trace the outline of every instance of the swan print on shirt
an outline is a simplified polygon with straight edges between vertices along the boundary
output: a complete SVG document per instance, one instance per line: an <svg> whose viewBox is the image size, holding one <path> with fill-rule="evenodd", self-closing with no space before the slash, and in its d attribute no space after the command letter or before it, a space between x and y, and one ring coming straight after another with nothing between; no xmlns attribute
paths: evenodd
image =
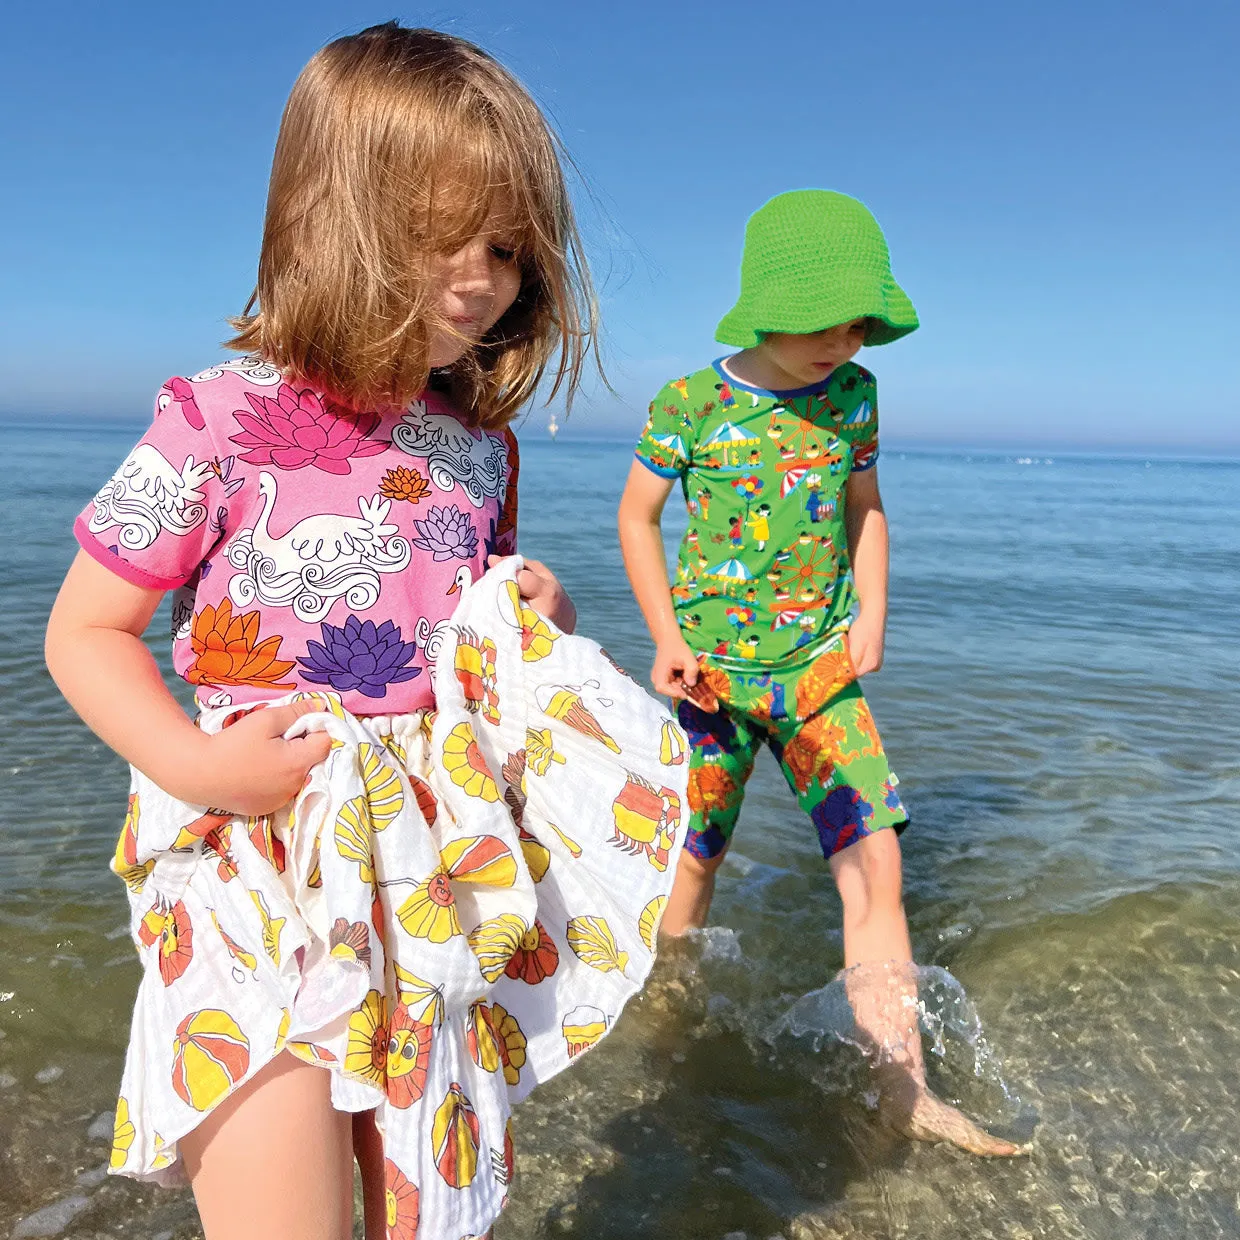
<svg viewBox="0 0 1240 1240"><path fill-rule="evenodd" d="M94 499L94 513L87 522L91 533L99 533L114 525L118 526L117 540L127 549L139 551L149 548L162 529L184 536L206 521L207 512L202 485L212 473L210 462L196 462L193 456L186 456L181 467L175 467L154 445L143 443L137 446L123 465Z"/></svg>
<svg viewBox="0 0 1240 1240"><path fill-rule="evenodd" d="M263 506L255 527L241 531L227 547L227 563L240 570L229 582L229 597L240 606L257 599L268 606L290 606L301 620L321 619L337 599L344 597L353 611L371 608L379 600L379 574L399 572L411 563L411 543L398 535L399 525L387 521L393 502L378 495L358 498L358 514L348 515L325 514L305 516L278 538L269 527L279 486L274 475L264 471L257 476Z"/></svg>
<svg viewBox="0 0 1240 1240"><path fill-rule="evenodd" d="M432 393L403 410L386 413L349 411L262 361L242 359L168 381L158 396L154 423L74 526L80 543L97 561L137 585L176 592L173 607L174 666L206 705L239 705L294 688L333 688L354 714L395 713L433 705L430 670L443 628L463 588L484 573L488 554L515 551L517 443L509 431L487 432L467 426L444 396Z"/></svg>

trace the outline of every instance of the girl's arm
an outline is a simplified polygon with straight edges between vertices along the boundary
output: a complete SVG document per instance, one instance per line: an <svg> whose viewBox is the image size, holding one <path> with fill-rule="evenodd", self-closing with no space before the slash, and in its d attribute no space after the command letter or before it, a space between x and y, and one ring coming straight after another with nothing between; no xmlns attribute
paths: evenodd
<svg viewBox="0 0 1240 1240"><path fill-rule="evenodd" d="M883 662L888 595L889 555L888 525L879 490L876 467L849 476L846 486L845 519L852 571L860 608L848 636L849 652L858 676L880 669Z"/></svg>
<svg viewBox="0 0 1240 1240"><path fill-rule="evenodd" d="M245 814L269 813L290 800L300 788L309 769L328 755L331 739L323 732L285 742L281 736L299 715L323 708L313 701L253 712L219 734L207 735L196 728L169 691L142 636L161 599L162 591L138 586L109 571L84 552L79 552L63 583L49 619L45 645L47 668L68 702L97 736L171 795L194 804L222 808Z"/></svg>
<svg viewBox="0 0 1240 1240"><path fill-rule="evenodd" d="M674 613L661 529L661 515L675 480L658 476L639 462L634 460L619 507L618 528L623 558L632 589L656 646L656 656L651 676L655 691L673 697L688 697L686 689L695 685L698 677L697 657L684 640Z"/></svg>

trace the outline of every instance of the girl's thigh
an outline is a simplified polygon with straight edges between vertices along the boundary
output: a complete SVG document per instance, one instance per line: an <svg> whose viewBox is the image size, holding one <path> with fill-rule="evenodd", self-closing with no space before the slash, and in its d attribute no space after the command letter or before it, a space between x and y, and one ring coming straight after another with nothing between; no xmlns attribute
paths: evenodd
<svg viewBox="0 0 1240 1240"><path fill-rule="evenodd" d="M329 1072L283 1053L217 1108L197 1128L179 1141L207 1240L239 1240L259 1235L268 1240L349 1240L352 1230L353 1168L351 1115L331 1108Z"/></svg>

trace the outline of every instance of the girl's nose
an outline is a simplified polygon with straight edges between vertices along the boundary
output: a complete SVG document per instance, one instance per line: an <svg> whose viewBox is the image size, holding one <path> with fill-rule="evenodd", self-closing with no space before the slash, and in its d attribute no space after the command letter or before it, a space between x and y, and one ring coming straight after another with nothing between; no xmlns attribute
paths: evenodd
<svg viewBox="0 0 1240 1240"><path fill-rule="evenodd" d="M459 294L490 294L493 290L493 279L492 260L489 246L479 239L474 239L450 258L450 287Z"/></svg>

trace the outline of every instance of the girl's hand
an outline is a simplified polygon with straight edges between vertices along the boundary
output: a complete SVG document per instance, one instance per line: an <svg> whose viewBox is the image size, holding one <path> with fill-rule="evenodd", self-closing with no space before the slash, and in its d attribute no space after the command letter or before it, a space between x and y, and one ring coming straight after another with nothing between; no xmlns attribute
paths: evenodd
<svg viewBox="0 0 1240 1240"><path fill-rule="evenodd" d="M882 667L884 655L885 627L882 617L876 619L862 611L849 629L846 638L849 656L858 677L877 671Z"/></svg>
<svg viewBox="0 0 1240 1240"><path fill-rule="evenodd" d="M658 643L651 673L651 681L656 692L672 698L693 699L692 690L698 682L699 668L697 656L679 633Z"/></svg>
<svg viewBox="0 0 1240 1240"><path fill-rule="evenodd" d="M575 628L577 616L574 604L554 574L543 563L526 558L523 569L516 574L516 581L521 598L534 610L553 622L562 632L572 634ZM488 558L488 566L493 567L506 557L491 554Z"/></svg>
<svg viewBox="0 0 1240 1240"><path fill-rule="evenodd" d="M301 789L311 768L328 757L332 741L326 731L286 740L283 735L303 714L323 711L322 701L307 700L282 706L255 710L219 733L205 736L205 759L177 795L192 802L247 815L269 814L292 800Z"/></svg>

